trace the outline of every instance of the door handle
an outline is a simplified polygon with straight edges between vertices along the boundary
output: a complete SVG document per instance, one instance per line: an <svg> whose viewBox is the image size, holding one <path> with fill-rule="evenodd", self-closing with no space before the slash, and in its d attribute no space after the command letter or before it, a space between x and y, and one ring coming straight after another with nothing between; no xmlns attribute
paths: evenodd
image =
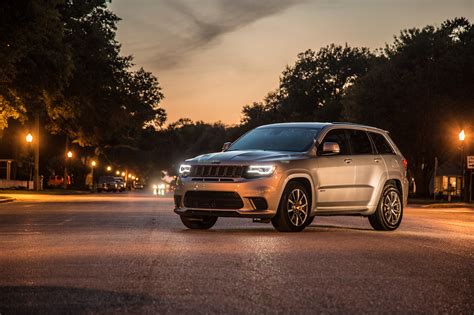
<svg viewBox="0 0 474 315"><path fill-rule="evenodd" d="M345 161L344 162L347 164L351 163L352 161L352 159L347 158L343 160Z"/></svg>

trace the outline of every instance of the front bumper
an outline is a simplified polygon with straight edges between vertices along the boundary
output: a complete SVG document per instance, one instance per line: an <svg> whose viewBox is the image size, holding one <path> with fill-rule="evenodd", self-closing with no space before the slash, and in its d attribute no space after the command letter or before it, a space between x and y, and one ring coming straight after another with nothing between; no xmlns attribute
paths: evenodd
<svg viewBox="0 0 474 315"><path fill-rule="evenodd" d="M268 218L272 218L276 213L280 199L280 193L281 177L278 173L268 177L264 177L252 179L238 178L231 182L211 182L195 181L191 178L181 178L178 182L174 193L175 199L175 207L174 212L183 216L195 216L204 215L224 217ZM214 192L235 192L242 200L243 206L238 209L231 209L208 206L202 208L185 206L185 199L186 193L191 191ZM258 209L252 198L263 198L267 205L266 209Z"/></svg>

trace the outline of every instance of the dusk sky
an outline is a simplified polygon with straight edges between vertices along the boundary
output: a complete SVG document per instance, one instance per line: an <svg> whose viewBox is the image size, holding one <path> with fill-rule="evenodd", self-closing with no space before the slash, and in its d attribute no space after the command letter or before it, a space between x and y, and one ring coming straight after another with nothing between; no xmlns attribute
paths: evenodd
<svg viewBox="0 0 474 315"><path fill-rule="evenodd" d="M113 0L110 7L123 20L119 23L118 39L122 44L122 53L134 55L136 64L157 75L165 95L162 105L168 112L168 123L184 117L207 122L221 121L228 124L237 124L240 120L242 107L255 101L260 101L268 92L277 87L280 75L286 65L293 64L298 53L310 48L316 50L331 43L368 47L372 49L382 47L404 28L422 27L428 24L439 24L446 19L462 16L474 21L474 0L403 0L397 1L377 0L210 0Z"/></svg>

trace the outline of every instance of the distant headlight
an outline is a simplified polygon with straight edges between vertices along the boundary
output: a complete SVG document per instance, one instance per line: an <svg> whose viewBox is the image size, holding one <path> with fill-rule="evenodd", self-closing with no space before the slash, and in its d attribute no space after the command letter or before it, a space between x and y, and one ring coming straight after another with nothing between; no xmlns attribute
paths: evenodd
<svg viewBox="0 0 474 315"><path fill-rule="evenodd" d="M248 174L251 176L268 176L274 173L275 167L274 165L250 165L247 170L247 174Z"/></svg>
<svg viewBox="0 0 474 315"><path fill-rule="evenodd" d="M180 175L184 175L185 176L189 174L191 170L191 165L181 164L179 169L179 173Z"/></svg>

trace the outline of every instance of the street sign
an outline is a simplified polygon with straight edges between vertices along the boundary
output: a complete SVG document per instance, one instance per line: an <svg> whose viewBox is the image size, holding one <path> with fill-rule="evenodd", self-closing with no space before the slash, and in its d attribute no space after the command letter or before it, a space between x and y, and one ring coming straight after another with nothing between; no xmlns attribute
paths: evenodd
<svg viewBox="0 0 474 315"><path fill-rule="evenodd" d="M474 169L474 156L467 156L467 168L470 169Z"/></svg>

